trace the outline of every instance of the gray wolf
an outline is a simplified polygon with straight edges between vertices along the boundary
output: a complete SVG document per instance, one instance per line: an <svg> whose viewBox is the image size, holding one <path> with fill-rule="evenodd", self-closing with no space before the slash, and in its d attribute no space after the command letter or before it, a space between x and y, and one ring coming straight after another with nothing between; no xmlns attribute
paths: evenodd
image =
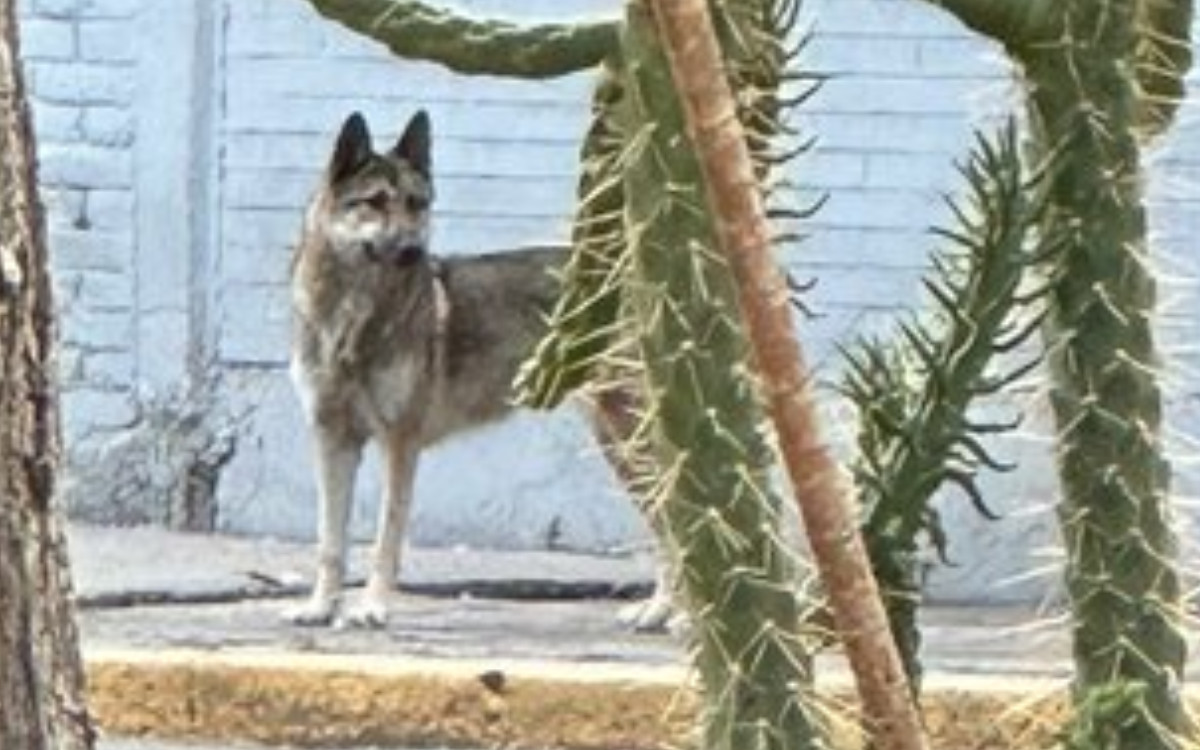
<svg viewBox="0 0 1200 750"><path fill-rule="evenodd" d="M308 207L292 267L293 333L290 371L312 434L319 497L318 564L311 598L284 614L293 623L315 625L335 622L376 628L386 623L388 600L396 581L419 453L445 437L501 419L511 408L510 387L519 366L541 334L558 286L550 271L565 261L566 248L529 248L485 255L438 258L429 251L430 211L434 196L431 168L431 127L427 114L418 111L389 151L375 152L365 120L357 112L345 120L322 180ZM348 516L362 451L370 439L380 444L384 492L365 591L355 605L343 606ZM603 446L612 446L631 422L626 398L598 397L597 431ZM666 621L669 587L660 581L657 597L628 615L635 627L654 628Z"/></svg>

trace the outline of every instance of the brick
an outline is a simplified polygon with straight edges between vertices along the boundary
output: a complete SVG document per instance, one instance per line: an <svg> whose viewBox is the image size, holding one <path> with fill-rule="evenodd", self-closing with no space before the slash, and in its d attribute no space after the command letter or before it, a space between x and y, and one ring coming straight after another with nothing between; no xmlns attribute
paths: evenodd
<svg viewBox="0 0 1200 750"><path fill-rule="evenodd" d="M866 177L863 186L871 188L916 189L937 192L959 191L961 181L950 157L939 154L917 154L877 152L866 155L867 165ZM962 152L964 159L967 151L964 142Z"/></svg>
<svg viewBox="0 0 1200 750"><path fill-rule="evenodd" d="M303 58L322 48L326 34L325 24L315 24L306 16L293 16L269 18L248 18L243 11L232 15L226 34L226 49L231 58L257 58L286 57Z"/></svg>
<svg viewBox="0 0 1200 750"><path fill-rule="evenodd" d="M110 63L134 63L137 59L137 40L132 20L123 19L119 20L89 20L81 22L79 26L79 49L81 58L87 62Z"/></svg>
<svg viewBox="0 0 1200 750"><path fill-rule="evenodd" d="M936 37L917 40L917 61L920 71L931 76L962 75L1006 77L1012 66L1000 48L984 39L972 36L955 37Z"/></svg>
<svg viewBox="0 0 1200 750"><path fill-rule="evenodd" d="M76 389L86 385L86 378L83 367L84 355L78 347L68 346L60 346L57 355L58 365L57 369L60 386L65 389Z"/></svg>
<svg viewBox="0 0 1200 750"><path fill-rule="evenodd" d="M131 261L134 242L132 232L110 232L94 230L62 229L51 226L48 233L48 243L55 269L76 270L118 270L127 268Z"/></svg>
<svg viewBox="0 0 1200 750"><path fill-rule="evenodd" d="M935 12L927 7L902 0L815 0L807 7L813 18L819 19L818 32L871 38L882 37L886 38L942 36L962 36L961 27L951 14ZM870 40L859 43L870 44Z"/></svg>
<svg viewBox="0 0 1200 750"><path fill-rule="evenodd" d="M75 25L69 20L63 19L34 17L21 21L21 54L26 61L54 60L62 61L73 59L77 52Z"/></svg>
<svg viewBox="0 0 1200 750"><path fill-rule="evenodd" d="M82 133L81 126L82 109L73 105L57 105L35 100L33 104L33 113L35 133L39 146L54 143L70 143L79 139Z"/></svg>
<svg viewBox="0 0 1200 750"><path fill-rule="evenodd" d="M135 126L133 113L127 107L111 106L89 106L82 110L80 126L82 140L91 145L113 148L126 148L132 146L135 140Z"/></svg>
<svg viewBox="0 0 1200 750"><path fill-rule="evenodd" d="M100 271L91 271L82 274L79 293L81 310L99 313L107 313L111 312L128 313L132 307L134 296L134 285L132 275L123 271L112 272Z"/></svg>
<svg viewBox="0 0 1200 750"><path fill-rule="evenodd" d="M72 310L78 307L84 273L80 271L73 271L57 270L54 275L53 282L53 291L55 300L58 305L66 310Z"/></svg>
<svg viewBox="0 0 1200 750"><path fill-rule="evenodd" d="M866 41L860 37L835 34L816 33L801 58L800 67L823 74L835 76L833 85L838 85L847 77L884 73L892 75L915 74L918 68L918 53L920 41L916 39L894 38L879 38Z"/></svg>
<svg viewBox="0 0 1200 750"><path fill-rule="evenodd" d="M132 102L135 85L132 70L129 66L102 65L91 65L79 63L60 63L44 62L31 70L31 90L35 97L48 102L60 104L81 105L109 104L128 105Z"/></svg>
<svg viewBox="0 0 1200 750"><path fill-rule="evenodd" d="M92 229L103 231L132 231L134 218L134 196L132 190L117 190L98 189L88 191L86 198L86 215Z"/></svg>
<svg viewBox="0 0 1200 750"><path fill-rule="evenodd" d="M125 351L97 351L80 355L80 371L83 380L92 386L105 389L118 388L131 388L135 382L135 367L132 353Z"/></svg>
<svg viewBox="0 0 1200 750"><path fill-rule="evenodd" d="M821 113L832 112L856 115L895 114L962 114L962 99L977 90L983 79L961 78L949 78L932 81L920 78L903 78L878 75L839 80L837 85L827 85L812 101L811 111ZM897 134L892 132L893 140Z"/></svg>
<svg viewBox="0 0 1200 750"><path fill-rule="evenodd" d="M137 333L138 349L137 376L139 389L145 392L165 393L177 388L186 376L191 350L189 310L185 308L170 308L158 307L151 309L143 308L137 318ZM254 326L248 326L257 328L259 321L255 320Z"/></svg>
<svg viewBox="0 0 1200 750"><path fill-rule="evenodd" d="M220 316L218 341L219 355L223 363L265 363L280 364L286 361L289 337L290 317L289 297L285 286L271 287L231 284L224 290L225 306ZM254 321L254 325L246 325L246 321Z"/></svg>
<svg viewBox="0 0 1200 750"><path fill-rule="evenodd" d="M40 196L45 210L48 227L52 229L67 229L76 228L81 218L86 216L85 199L85 191L73 188L64 188L43 186L40 192Z"/></svg>
<svg viewBox="0 0 1200 750"><path fill-rule="evenodd" d="M78 14L80 18L89 19L132 19L141 11L146 2L152 2L156 0L74 0L78 6Z"/></svg>
<svg viewBox="0 0 1200 750"><path fill-rule="evenodd" d="M133 395L127 390L109 390L88 388L84 389L64 391L62 399L62 410L64 431L68 436L83 435L104 430L112 430L130 426L137 421L138 412Z"/></svg>
<svg viewBox="0 0 1200 750"><path fill-rule="evenodd" d="M903 189L845 189L833 194L811 223L816 227L861 228L881 230L904 229L924 230L935 216L939 219L944 216L940 197L935 191L922 191Z"/></svg>
<svg viewBox="0 0 1200 750"><path fill-rule="evenodd" d="M941 113L923 112L892 112L882 111L869 114L825 111L806 113L802 120L807 131L818 136L817 150L859 151L865 153L882 152L961 154L961 147L947 144L947 137L953 137L956 143L968 143L970 122L960 107L958 111Z"/></svg>
<svg viewBox="0 0 1200 750"><path fill-rule="evenodd" d="M123 351L130 347L132 340L132 323L131 314L127 311L90 311L75 309L68 315L64 316L60 322L61 340L66 344L74 345L88 350Z"/></svg>
<svg viewBox="0 0 1200 750"><path fill-rule="evenodd" d="M77 13L78 7L80 0L32 0L32 11L35 15L51 18L73 18Z"/></svg>
<svg viewBox="0 0 1200 750"><path fill-rule="evenodd" d="M132 184L132 155L128 150L80 146L49 145L40 150L40 179L44 185L67 187L104 188L126 188Z"/></svg>

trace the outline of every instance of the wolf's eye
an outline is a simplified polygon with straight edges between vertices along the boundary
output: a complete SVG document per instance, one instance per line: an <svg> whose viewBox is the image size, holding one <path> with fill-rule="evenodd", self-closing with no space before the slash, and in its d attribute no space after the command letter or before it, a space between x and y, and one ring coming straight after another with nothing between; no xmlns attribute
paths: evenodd
<svg viewBox="0 0 1200 750"><path fill-rule="evenodd" d="M377 211L385 211L390 201L390 196L386 191L380 190L369 195L362 199L362 203Z"/></svg>
<svg viewBox="0 0 1200 750"><path fill-rule="evenodd" d="M423 196L411 194L406 197L406 208L413 213L418 213L427 210L429 206L429 199Z"/></svg>

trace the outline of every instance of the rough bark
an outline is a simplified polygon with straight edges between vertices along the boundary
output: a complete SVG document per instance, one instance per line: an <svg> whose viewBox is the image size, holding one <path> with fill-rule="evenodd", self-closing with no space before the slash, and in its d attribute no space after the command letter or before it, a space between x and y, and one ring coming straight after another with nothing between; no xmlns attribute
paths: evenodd
<svg viewBox="0 0 1200 750"><path fill-rule="evenodd" d="M788 286L771 255L770 232L752 162L737 115L707 3L702 0L648 0L656 15L658 31L666 47L676 85L681 94L690 135L699 158L707 199L715 218L719 244L730 265L739 288L738 298L784 459L821 574L827 586L834 617L843 638L876 747L908 750L926 747L920 723L854 517L852 495L833 456L821 438L812 390L792 321Z"/></svg>
<svg viewBox="0 0 1200 750"><path fill-rule="evenodd" d="M53 501L58 451L57 401L52 378L52 306L42 214L37 202L32 129L19 63L14 0L0 0L0 201L0 603L0 748L7 750L90 750L94 734L83 703L83 679L71 601L64 542Z"/></svg>

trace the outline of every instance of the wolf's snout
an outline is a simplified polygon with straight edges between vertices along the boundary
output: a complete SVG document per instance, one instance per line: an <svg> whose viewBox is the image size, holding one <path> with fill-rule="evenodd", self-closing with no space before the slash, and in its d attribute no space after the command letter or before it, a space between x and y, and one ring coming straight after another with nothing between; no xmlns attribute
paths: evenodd
<svg viewBox="0 0 1200 750"><path fill-rule="evenodd" d="M421 261L424 255L424 249L421 245L412 244L400 248L396 256L396 265L405 266L413 265Z"/></svg>

